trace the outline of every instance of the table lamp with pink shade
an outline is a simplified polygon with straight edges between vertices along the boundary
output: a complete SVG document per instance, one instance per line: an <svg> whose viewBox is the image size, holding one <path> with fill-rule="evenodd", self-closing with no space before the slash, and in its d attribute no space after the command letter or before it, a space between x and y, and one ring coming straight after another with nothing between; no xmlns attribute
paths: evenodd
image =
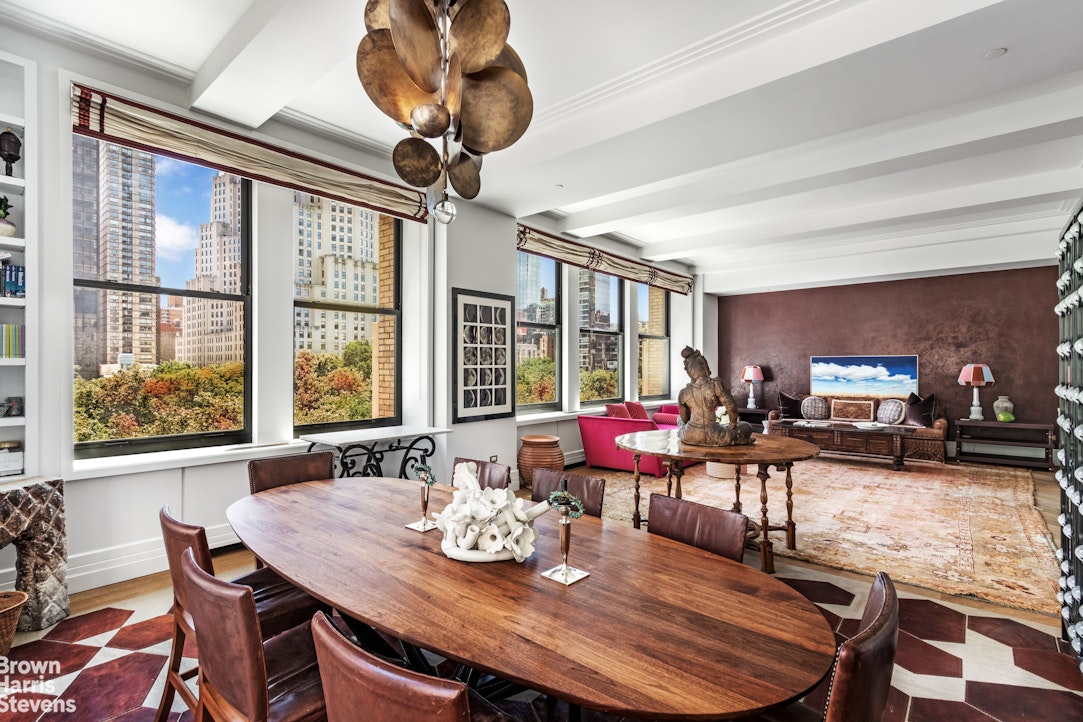
<svg viewBox="0 0 1083 722"><path fill-rule="evenodd" d="M741 379L749 383L750 388L747 408L752 409L756 409L755 390L754 384L758 382L762 382L764 377L760 366L751 365L753 366L745 366L742 372Z"/></svg>
<svg viewBox="0 0 1083 722"><path fill-rule="evenodd" d="M958 384L973 387L973 398L969 420L980 421L984 419L978 393L980 386L994 384L994 378L987 364L967 364L962 369L958 378Z"/></svg>

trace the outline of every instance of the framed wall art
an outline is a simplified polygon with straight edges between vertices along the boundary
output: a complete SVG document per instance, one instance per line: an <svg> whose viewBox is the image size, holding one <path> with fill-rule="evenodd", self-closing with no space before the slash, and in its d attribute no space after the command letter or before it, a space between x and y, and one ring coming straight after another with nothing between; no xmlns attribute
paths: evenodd
<svg viewBox="0 0 1083 722"><path fill-rule="evenodd" d="M514 313L514 297L483 292L452 288L452 336L454 340L453 423L458 423L508 417L514 415L514 331L512 324Z"/></svg>

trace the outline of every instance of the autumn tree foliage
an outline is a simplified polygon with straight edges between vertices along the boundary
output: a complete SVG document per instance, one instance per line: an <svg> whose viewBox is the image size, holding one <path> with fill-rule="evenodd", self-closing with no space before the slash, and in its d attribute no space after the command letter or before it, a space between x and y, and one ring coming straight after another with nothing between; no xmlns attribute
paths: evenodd
<svg viewBox="0 0 1083 722"><path fill-rule="evenodd" d="M75 418L75 440L80 442L234 430L244 427L244 364L237 362L196 367L184 362L168 361L156 366L137 366L103 377L90 379L74 376ZM371 345L366 339L348 345L341 356L304 350L297 353L294 361L295 405L295 424L302 425L371 418L372 405L371 377L372 367Z"/></svg>
<svg viewBox="0 0 1083 722"><path fill-rule="evenodd" d="M602 369L580 372L580 401L588 401L618 398L618 372Z"/></svg>
<svg viewBox="0 0 1083 722"><path fill-rule="evenodd" d="M556 401L556 368L554 360L548 357L537 357L522 360L516 367L516 400L518 404L552 403Z"/></svg>
<svg viewBox="0 0 1083 722"><path fill-rule="evenodd" d="M76 375L74 380L75 414L75 441L91 441L242 429L244 418L244 365L240 362L197 367L182 362L168 361L154 367L136 366L105 377L86 379Z"/></svg>
<svg viewBox="0 0 1083 722"><path fill-rule="evenodd" d="M352 342L345 347L341 356L304 350L298 352L295 357L294 367L295 403L295 424L304 425L372 418L372 394L371 381L372 365L371 344L365 339Z"/></svg>

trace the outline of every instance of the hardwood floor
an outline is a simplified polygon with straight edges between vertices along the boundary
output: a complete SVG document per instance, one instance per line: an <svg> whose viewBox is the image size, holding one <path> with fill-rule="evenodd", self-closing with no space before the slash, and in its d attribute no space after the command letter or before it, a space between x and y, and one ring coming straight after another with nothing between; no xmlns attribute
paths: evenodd
<svg viewBox="0 0 1083 722"><path fill-rule="evenodd" d="M149 600L160 595L165 605L163 610L167 612L172 602L171 593L172 588L169 572L166 571L71 595L71 611L73 616L103 608L118 605L123 606L125 602L136 598ZM251 553L239 546L214 551L214 563L216 575L223 578L233 578L254 568L254 559Z"/></svg>

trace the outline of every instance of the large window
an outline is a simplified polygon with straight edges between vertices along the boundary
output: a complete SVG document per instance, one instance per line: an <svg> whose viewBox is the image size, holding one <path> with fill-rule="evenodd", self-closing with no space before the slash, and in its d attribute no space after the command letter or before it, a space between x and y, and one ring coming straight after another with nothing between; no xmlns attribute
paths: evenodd
<svg viewBox="0 0 1083 722"><path fill-rule="evenodd" d="M250 326L249 237L250 183L237 176L120 145L73 136L74 372L75 456L79 458L250 441L249 330Z"/></svg>
<svg viewBox="0 0 1083 722"><path fill-rule="evenodd" d="M660 288L640 283L636 285L637 299L638 369L638 391L640 398L660 398L669 396L669 293Z"/></svg>
<svg viewBox="0 0 1083 722"><path fill-rule="evenodd" d="M559 370L560 348L560 264L549 258L520 251L517 255L516 344L516 404L520 411L541 410L560 407L560 377Z"/></svg>
<svg viewBox="0 0 1083 722"><path fill-rule="evenodd" d="M621 398L623 365L622 361L623 329L622 280L614 276L584 269L578 269L579 367L579 385L580 403L602 402Z"/></svg>
<svg viewBox="0 0 1083 722"><path fill-rule="evenodd" d="M293 204L294 310L294 424L297 431L323 430L400 422L398 345L400 316L397 263L401 222L375 211L296 191Z"/></svg>

